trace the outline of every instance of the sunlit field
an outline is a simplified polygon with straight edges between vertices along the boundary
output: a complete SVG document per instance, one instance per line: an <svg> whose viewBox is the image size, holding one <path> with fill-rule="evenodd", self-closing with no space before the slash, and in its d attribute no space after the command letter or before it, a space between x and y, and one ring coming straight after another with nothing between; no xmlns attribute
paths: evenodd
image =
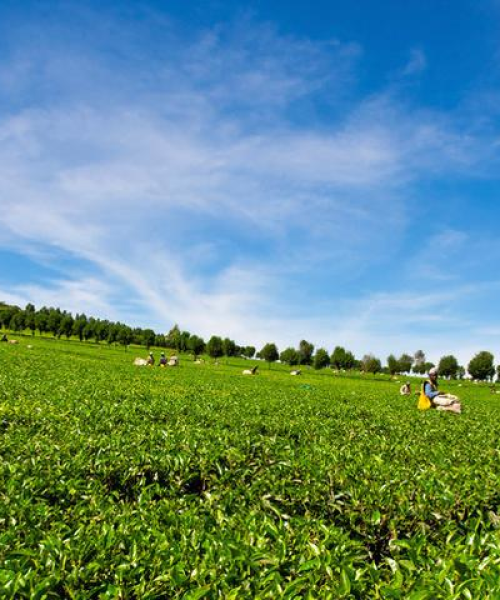
<svg viewBox="0 0 500 600"><path fill-rule="evenodd" d="M132 362L145 351L23 337L18 345L0 344L0 596L7 598L197 599L234 598L336 598L480 599L500 597L500 395L492 394L488 386L455 382L443 385L463 400L463 415L416 411L416 397L400 398L398 382L386 377L336 374L331 370L304 370L300 377L291 377L284 366L233 359L195 364L191 357L181 355L179 368L135 367ZM257 376L242 376L242 370L259 363Z"/></svg>

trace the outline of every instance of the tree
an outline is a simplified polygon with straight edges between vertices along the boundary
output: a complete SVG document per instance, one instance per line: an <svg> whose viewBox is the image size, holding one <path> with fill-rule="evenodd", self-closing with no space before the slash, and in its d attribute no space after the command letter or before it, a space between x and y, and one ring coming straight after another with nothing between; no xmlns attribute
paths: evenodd
<svg viewBox="0 0 500 600"><path fill-rule="evenodd" d="M47 323L47 330L55 336L59 335L59 327L62 316L61 311L58 309L50 308L49 311Z"/></svg>
<svg viewBox="0 0 500 600"><path fill-rule="evenodd" d="M107 340L108 344L116 344L121 326L121 325L122 324L113 322L109 324L108 331L108 335Z"/></svg>
<svg viewBox="0 0 500 600"><path fill-rule="evenodd" d="M94 319L93 333L93 337L96 344L99 344L101 336L101 321L98 319Z"/></svg>
<svg viewBox="0 0 500 600"><path fill-rule="evenodd" d="M39 311L35 313L35 324L37 331L38 329L40 336L48 330L48 311L46 307L42 307Z"/></svg>
<svg viewBox="0 0 500 600"><path fill-rule="evenodd" d="M344 348L339 346L336 346L331 356L330 361L331 366L338 370L346 368L345 363L346 365L346 358L347 354Z"/></svg>
<svg viewBox="0 0 500 600"><path fill-rule="evenodd" d="M497 381L500 381L500 365L497 365L496 371Z"/></svg>
<svg viewBox="0 0 500 600"><path fill-rule="evenodd" d="M223 356L223 346L222 339L218 336L212 336L207 343L206 350L208 354L211 358L217 358Z"/></svg>
<svg viewBox="0 0 500 600"><path fill-rule="evenodd" d="M293 366L299 364L299 353L294 347L289 347L281 352L280 357L280 362Z"/></svg>
<svg viewBox="0 0 500 600"><path fill-rule="evenodd" d="M186 352L189 348L189 340L191 336L190 332L186 331L182 331L178 337L178 344L175 348L180 352Z"/></svg>
<svg viewBox="0 0 500 600"><path fill-rule="evenodd" d="M243 355L248 358L250 359L251 358L255 355L255 352L256 350L254 346L246 346L243 350Z"/></svg>
<svg viewBox="0 0 500 600"><path fill-rule="evenodd" d="M359 362L355 357L353 353L349 351L346 351L345 355L344 364L344 369L349 370L359 368L360 363Z"/></svg>
<svg viewBox="0 0 500 600"><path fill-rule="evenodd" d="M142 344L148 349L152 346L154 345L155 339L155 332L151 329L144 329L142 333Z"/></svg>
<svg viewBox="0 0 500 600"><path fill-rule="evenodd" d="M61 320L59 328L59 333L65 335L68 340L71 335L73 330L74 320L70 313L66 313Z"/></svg>
<svg viewBox="0 0 500 600"><path fill-rule="evenodd" d="M373 354L369 354L364 356L361 362L361 367L364 372L376 374L382 370L382 368L380 360L372 355Z"/></svg>
<svg viewBox="0 0 500 600"><path fill-rule="evenodd" d="M22 331L25 327L25 323L24 312L19 309L13 313L9 324L9 328L14 331Z"/></svg>
<svg viewBox="0 0 500 600"><path fill-rule="evenodd" d="M131 328L124 325L121 325L118 332L117 336L117 340L119 344L124 346L125 350L131 342L133 338L133 334Z"/></svg>
<svg viewBox="0 0 500 600"><path fill-rule="evenodd" d="M94 330L96 322L96 320L92 317L90 317L85 326L82 333L85 340L86 341L90 340L94 335Z"/></svg>
<svg viewBox="0 0 500 600"><path fill-rule="evenodd" d="M196 356L202 353L204 353L203 352L205 348L205 344L204 340L200 337L196 335L191 335L191 336L188 343L189 347L189 350Z"/></svg>
<svg viewBox="0 0 500 600"><path fill-rule="evenodd" d="M180 330L177 324L175 324L166 336L166 348L176 349L179 347L180 339Z"/></svg>
<svg viewBox="0 0 500 600"><path fill-rule="evenodd" d="M302 365L310 365L312 362L312 357L314 350L314 345L310 343L305 340L301 340L299 344L299 363Z"/></svg>
<svg viewBox="0 0 500 600"><path fill-rule="evenodd" d="M278 349L274 343L268 343L261 349L260 354L261 358L268 362L269 368L271 363L276 361L279 357Z"/></svg>
<svg viewBox="0 0 500 600"><path fill-rule="evenodd" d="M316 352L314 359L314 368L317 370L322 369L326 367L330 364L330 358L327 351L323 348L319 348Z"/></svg>
<svg viewBox="0 0 500 600"><path fill-rule="evenodd" d="M413 362L413 357L405 353L403 353L398 360L399 366L398 372L405 373L410 372Z"/></svg>
<svg viewBox="0 0 500 600"><path fill-rule="evenodd" d="M235 355L235 353L236 345L234 341L228 338L225 338L222 343L223 348L223 352L226 357L231 357Z"/></svg>
<svg viewBox="0 0 500 600"><path fill-rule="evenodd" d="M17 307L6 305L2 305L0 312L0 323L3 328L9 328L11 319L20 309Z"/></svg>
<svg viewBox="0 0 500 600"><path fill-rule="evenodd" d="M331 366L338 370L342 369L349 370L354 368L357 366L357 362L352 352L346 350L342 347L336 346L331 356L330 361Z"/></svg>
<svg viewBox="0 0 500 600"><path fill-rule="evenodd" d="M155 341L154 345L157 347L161 347L165 348L166 346L166 338L164 334L155 334Z"/></svg>
<svg viewBox="0 0 500 600"><path fill-rule="evenodd" d="M100 323L100 328L99 332L100 336L100 341L104 341L109 339L110 333L110 328L113 324L108 320L101 320Z"/></svg>
<svg viewBox="0 0 500 600"><path fill-rule="evenodd" d="M102 341L107 340L109 333L109 321L105 320L96 319L94 329L94 338L96 343L98 344ZM151 345L154 344L154 331L153 333L153 340ZM151 331L153 330L148 330Z"/></svg>
<svg viewBox="0 0 500 600"><path fill-rule="evenodd" d="M477 353L469 363L468 367L468 371L473 378L479 380L486 380L492 378L495 373L494 364L493 366L494 357L489 351L482 351Z"/></svg>
<svg viewBox="0 0 500 600"><path fill-rule="evenodd" d="M457 359L452 355L448 355L442 357L439 362L438 368L439 374L445 377L450 377L454 379L456 378L457 373L459 365Z"/></svg>
<svg viewBox="0 0 500 600"><path fill-rule="evenodd" d="M83 340L84 336L83 332L87 323L87 317L83 314L81 315L76 315L73 325L73 335L77 336L81 342Z"/></svg>
<svg viewBox="0 0 500 600"><path fill-rule="evenodd" d="M25 328L29 329L33 335L35 334L36 324L36 315L35 308L33 304L27 303L25 310Z"/></svg>
<svg viewBox="0 0 500 600"><path fill-rule="evenodd" d="M399 372L400 366L399 362L393 354L391 354L387 359L387 367L390 375L394 375Z"/></svg>
<svg viewBox="0 0 500 600"><path fill-rule="evenodd" d="M132 339L131 343L138 345L142 345L142 329L140 328L136 328L132 329Z"/></svg>
<svg viewBox="0 0 500 600"><path fill-rule="evenodd" d="M425 363L414 363L414 364L412 368L413 373L422 375L426 373L426 365L427 363L423 362Z"/></svg>

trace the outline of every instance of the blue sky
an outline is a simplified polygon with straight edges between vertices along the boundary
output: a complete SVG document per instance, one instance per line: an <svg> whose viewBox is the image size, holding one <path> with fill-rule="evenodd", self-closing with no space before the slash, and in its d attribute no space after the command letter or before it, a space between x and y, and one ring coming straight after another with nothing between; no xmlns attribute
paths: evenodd
<svg viewBox="0 0 500 600"><path fill-rule="evenodd" d="M384 359L388 354L423 349L431 360L452 352L465 362L481 348L500 354L499 278L500 172L500 3L494 0L471 2L280 2L1 2L0 12L0 299L51 305L164 331L174 323L204 336L217 333L258 345L274 340L281 348L305 338L330 350L339 343L360 355L370 351Z"/></svg>

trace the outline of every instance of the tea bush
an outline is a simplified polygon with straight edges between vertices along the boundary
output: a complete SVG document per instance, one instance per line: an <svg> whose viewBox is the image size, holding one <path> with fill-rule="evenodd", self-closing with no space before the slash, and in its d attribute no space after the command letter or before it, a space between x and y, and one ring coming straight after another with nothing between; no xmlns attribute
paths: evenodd
<svg viewBox="0 0 500 600"><path fill-rule="evenodd" d="M185 358L178 369L133 368L131 352L36 340L30 351L25 343L0 349L0 598L159 598L206 599L343 598L431 599L500 598L500 396L490 394L487 387L464 384L458 391L464 401L463 415L416 411L416 400L398 396L399 384L380 378L335 377L331 371L306 371L301 378L289 377L285 369L263 369L257 377L241 377L241 364L197 365Z"/></svg>

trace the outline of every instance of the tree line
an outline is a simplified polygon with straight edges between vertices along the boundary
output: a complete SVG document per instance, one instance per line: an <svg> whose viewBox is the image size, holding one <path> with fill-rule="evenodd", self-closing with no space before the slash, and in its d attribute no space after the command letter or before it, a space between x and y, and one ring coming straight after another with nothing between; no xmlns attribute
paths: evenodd
<svg viewBox="0 0 500 600"><path fill-rule="evenodd" d="M146 347L148 349L152 346L171 349L180 352L191 352L196 355L206 352L214 357L223 356L245 356L251 359L255 354L255 346L239 346L232 339L213 336L206 344L203 338L187 331L181 331L177 324L166 334L158 333L149 328L133 328L120 322L115 322L81 314L73 316L70 312L52 307L43 307L38 310L30 302L23 310L19 307L0 302L0 327L11 331L20 332L30 330L33 336L37 331L40 335L51 334L57 338L65 337L67 338L76 337L81 341L98 343L119 344L127 347L132 344Z"/></svg>
<svg viewBox="0 0 500 600"><path fill-rule="evenodd" d="M214 335L206 342L202 337L180 329L176 324L165 334L156 332L149 328L133 328L125 324L79 314L74 315L59 308L43 307L38 310L30 303L23 309L19 307L0 302L0 328L17 332L29 330L34 336L37 331L40 335L51 334L55 337L76 337L81 341L122 345L126 348L132 344L149 348L153 346L199 355L205 353L214 358L239 356L264 360L270 364L279 361L290 366L306 366L318 369L331 368L341 371L355 370L373 374L380 373L395 375L405 373L426 374L435 364L426 360L425 352L419 350L412 354L403 353L398 359L392 354L388 357L385 367L378 358L368 353L358 360L353 353L337 345L330 354L324 347L316 350L314 344L302 339L297 348L289 347L280 352L275 343L266 343L258 353L252 345L241 346L229 338ZM453 355L443 356L437 365L441 376L455 379L464 377L467 371L475 380L492 380L495 372L500 380L500 364L495 371L493 354L484 350L472 358L466 370Z"/></svg>
<svg viewBox="0 0 500 600"><path fill-rule="evenodd" d="M423 375L436 365L426 359L425 353L421 350L417 350L413 355L403 353L398 359L392 354L387 357L387 365L383 366L381 360L371 354L365 354L361 360L356 359L352 353L340 346L336 347L330 355L325 348L319 348L314 354L314 346L303 339L297 349L290 347L279 353L275 344L266 344L257 356L271 362L278 360L289 365L311 365L316 369L321 369L329 367L339 370L356 370L372 374L383 373L391 375L410 374ZM500 380L500 364L495 371L493 354L487 351L481 351L472 358L468 365L466 370L453 355L446 355L439 360L438 369L440 375L453 379L462 379L468 372L472 378L479 380L493 380L495 372Z"/></svg>
<svg viewBox="0 0 500 600"><path fill-rule="evenodd" d="M487 351L481 351L474 356L469 362L466 369L463 365L460 365L456 357L452 355L446 355L440 358L437 367L440 376L447 377L453 379L460 379L464 378L467 372L473 379L482 380L492 380L496 373L498 378L500 378L500 364L495 370L493 354ZM391 354L387 359L387 372L392 375L411 372L422 375L428 372L432 367L436 366L433 362L427 362L423 350L419 350L412 356L405 354L398 358Z"/></svg>

